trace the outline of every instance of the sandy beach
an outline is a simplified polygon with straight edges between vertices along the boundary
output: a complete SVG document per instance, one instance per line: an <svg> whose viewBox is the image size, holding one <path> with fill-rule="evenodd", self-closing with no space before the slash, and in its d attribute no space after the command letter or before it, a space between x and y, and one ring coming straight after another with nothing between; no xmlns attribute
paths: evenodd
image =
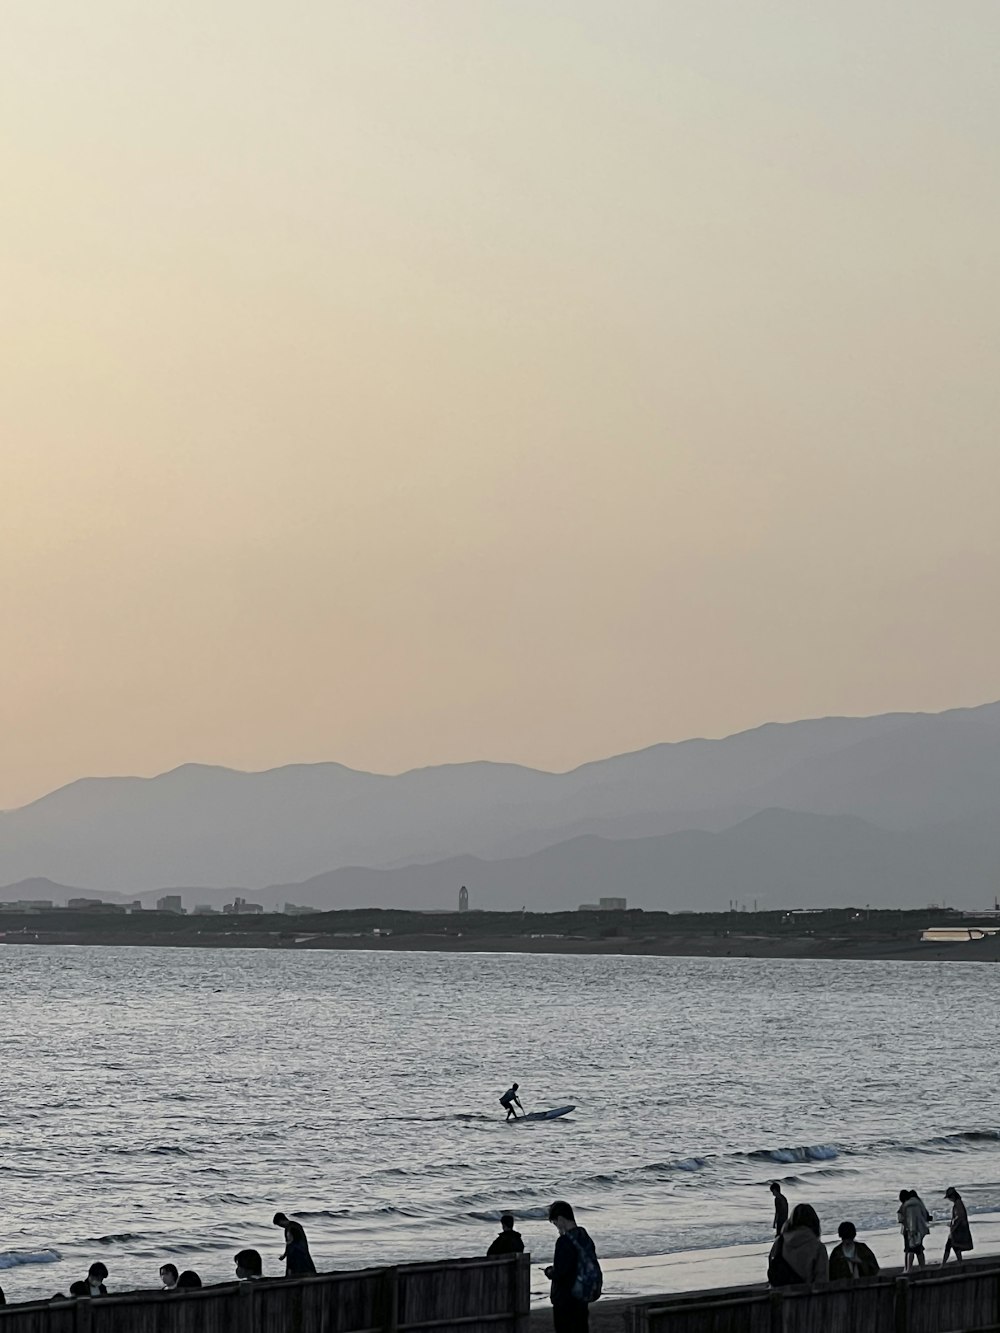
<svg viewBox="0 0 1000 1333"><path fill-rule="evenodd" d="M750 1284L765 1285L769 1244L755 1244L708 1250L601 1260L605 1277L604 1296L591 1307L591 1333L623 1333L626 1313L637 1302L652 1303L672 1293L707 1290ZM547 1333L551 1328L547 1282L542 1271L551 1258L532 1256L532 1333ZM975 1258L1000 1253L1000 1213L972 1217ZM898 1268L901 1262L901 1239L897 1228L865 1233L862 1238L874 1251L883 1269ZM936 1265L940 1261L947 1233L946 1224L935 1222L927 1246L928 1265ZM836 1235L823 1236L829 1251L837 1242Z"/></svg>

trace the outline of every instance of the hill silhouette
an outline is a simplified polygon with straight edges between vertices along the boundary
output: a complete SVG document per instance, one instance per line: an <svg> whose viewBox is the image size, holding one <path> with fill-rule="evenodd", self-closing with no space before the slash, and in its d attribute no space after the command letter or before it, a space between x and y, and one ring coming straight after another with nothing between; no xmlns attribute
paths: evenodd
<svg viewBox="0 0 1000 1333"><path fill-rule="evenodd" d="M623 894L647 906L697 906L699 894L724 907L730 898L795 905L839 901L909 905L943 897L982 904L1000 882L1000 861L993 830L1000 822L1000 703L936 714L903 714L771 724L721 740L690 740L589 763L562 775L491 762L449 765L390 776L359 772L337 764L295 765L255 774L191 764L154 778L86 778L0 817L0 883L43 877L90 892L134 897L179 886L200 886L198 893L266 890L308 904L304 889L335 895L314 905L378 904L449 907L460 882L472 882L477 906L573 906L600 894Z"/></svg>

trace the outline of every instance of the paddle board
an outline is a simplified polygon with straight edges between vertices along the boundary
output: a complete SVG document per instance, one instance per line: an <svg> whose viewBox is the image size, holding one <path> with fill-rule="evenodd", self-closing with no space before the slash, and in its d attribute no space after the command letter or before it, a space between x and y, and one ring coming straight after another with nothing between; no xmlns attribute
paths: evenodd
<svg viewBox="0 0 1000 1333"><path fill-rule="evenodd" d="M552 1120L566 1115L575 1110L575 1105L568 1105L543 1111L534 1111L518 1118L518 1120L527 1120L531 1121L546 1120Z"/></svg>

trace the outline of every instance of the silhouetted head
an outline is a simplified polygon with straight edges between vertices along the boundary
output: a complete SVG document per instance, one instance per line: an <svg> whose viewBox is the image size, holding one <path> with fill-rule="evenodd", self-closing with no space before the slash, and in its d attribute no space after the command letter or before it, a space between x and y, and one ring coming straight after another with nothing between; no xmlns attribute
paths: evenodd
<svg viewBox="0 0 1000 1333"><path fill-rule="evenodd" d="M276 1212L273 1217L273 1225L278 1226L284 1226L287 1224L288 1220L286 1216L283 1212Z"/></svg>
<svg viewBox="0 0 1000 1333"><path fill-rule="evenodd" d="M514 1217L509 1213L504 1213L500 1219L501 1227L505 1230L512 1230L514 1225Z"/></svg>
<svg viewBox="0 0 1000 1333"><path fill-rule="evenodd" d="M772 1194L776 1196L781 1193L781 1185L777 1182L772 1182L769 1187Z"/></svg>
<svg viewBox="0 0 1000 1333"><path fill-rule="evenodd" d="M199 1275L192 1270L186 1270L179 1275L177 1282L177 1289L196 1289L202 1287L202 1282Z"/></svg>
<svg viewBox="0 0 1000 1333"><path fill-rule="evenodd" d="M910 1196L911 1192L908 1190L904 1189L899 1192L899 1199L901 1203L905 1203Z"/></svg>
<svg viewBox="0 0 1000 1333"><path fill-rule="evenodd" d="M513 1091L517 1091L519 1087L519 1084L515 1081L512 1085Z"/></svg>
<svg viewBox="0 0 1000 1333"><path fill-rule="evenodd" d="M159 1276L162 1283L165 1288L170 1289L177 1285L178 1279L178 1269L171 1263L162 1264L159 1270Z"/></svg>
<svg viewBox="0 0 1000 1333"><path fill-rule="evenodd" d="M548 1213L548 1220L562 1233L576 1226L575 1216L572 1208L569 1203L563 1200L556 1200L550 1206Z"/></svg>
<svg viewBox="0 0 1000 1333"><path fill-rule="evenodd" d="M794 1206L789 1223L789 1230L800 1229L808 1229L818 1238L821 1234L821 1225L815 1210L810 1204L801 1203Z"/></svg>
<svg viewBox="0 0 1000 1333"><path fill-rule="evenodd" d="M945 1197L953 1201L961 1201L961 1196L955 1187L949 1187L945 1192Z"/></svg>
<svg viewBox="0 0 1000 1333"><path fill-rule="evenodd" d="M838 1229L838 1234L841 1240L849 1242L855 1240L857 1233L855 1225L848 1221L841 1223Z"/></svg>
<svg viewBox="0 0 1000 1333"><path fill-rule="evenodd" d="M243 1249L234 1256L237 1278L242 1279L258 1278L262 1276L262 1260L258 1251L251 1249Z"/></svg>
<svg viewBox="0 0 1000 1333"><path fill-rule="evenodd" d="M108 1268L101 1262L99 1261L92 1264L88 1271L88 1278L95 1281L102 1282L108 1277Z"/></svg>

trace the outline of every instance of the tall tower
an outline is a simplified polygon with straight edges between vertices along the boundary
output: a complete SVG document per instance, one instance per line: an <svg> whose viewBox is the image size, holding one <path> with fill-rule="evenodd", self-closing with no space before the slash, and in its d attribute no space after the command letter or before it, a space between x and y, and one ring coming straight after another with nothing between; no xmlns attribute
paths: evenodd
<svg viewBox="0 0 1000 1333"><path fill-rule="evenodd" d="M463 885L460 889L459 896L459 912L463 913L468 911L469 901L469 896L467 887Z"/></svg>

